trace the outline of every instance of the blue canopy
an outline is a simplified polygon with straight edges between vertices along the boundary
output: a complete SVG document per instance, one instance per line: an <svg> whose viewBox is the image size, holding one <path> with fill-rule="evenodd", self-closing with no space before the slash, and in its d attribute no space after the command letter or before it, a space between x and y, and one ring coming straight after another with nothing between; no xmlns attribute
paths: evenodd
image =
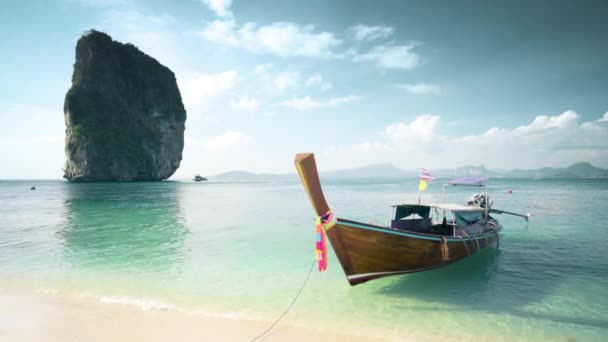
<svg viewBox="0 0 608 342"><path fill-rule="evenodd" d="M482 186L484 182L487 178L479 177L460 177L450 181L448 184L453 185L461 185L478 186Z"/></svg>

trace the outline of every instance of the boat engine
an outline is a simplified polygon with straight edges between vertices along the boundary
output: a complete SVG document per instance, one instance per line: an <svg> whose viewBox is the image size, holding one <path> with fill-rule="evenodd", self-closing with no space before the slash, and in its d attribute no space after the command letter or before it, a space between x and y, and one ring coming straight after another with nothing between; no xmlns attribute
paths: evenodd
<svg viewBox="0 0 608 342"><path fill-rule="evenodd" d="M467 203L467 205L473 205L485 208L489 200L489 196L486 196L482 193L478 194L475 194L470 197Z"/></svg>

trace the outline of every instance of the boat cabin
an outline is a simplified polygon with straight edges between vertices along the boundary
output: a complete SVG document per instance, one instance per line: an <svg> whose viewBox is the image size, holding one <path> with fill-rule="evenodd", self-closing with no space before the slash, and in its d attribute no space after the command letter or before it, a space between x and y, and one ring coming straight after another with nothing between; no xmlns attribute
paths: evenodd
<svg viewBox="0 0 608 342"><path fill-rule="evenodd" d="M447 236L467 236L480 234L490 229L493 223L494 227L497 223L488 213L486 206L487 190L483 183L483 179L474 177L468 177L466 178L459 178L447 183L443 187L442 199L445 200L445 188L451 186L475 186L483 188L483 192L479 195L474 195L467 205L454 204L450 203L439 203L426 205L420 204L402 204L393 206L393 216L391 222L391 228L395 229L420 233Z"/></svg>
<svg viewBox="0 0 608 342"><path fill-rule="evenodd" d="M483 233L486 229L486 211L484 207L453 204L437 204L429 205L409 204L393 205L393 217L391 221L391 228L395 229L428 234L448 236L473 235Z"/></svg>

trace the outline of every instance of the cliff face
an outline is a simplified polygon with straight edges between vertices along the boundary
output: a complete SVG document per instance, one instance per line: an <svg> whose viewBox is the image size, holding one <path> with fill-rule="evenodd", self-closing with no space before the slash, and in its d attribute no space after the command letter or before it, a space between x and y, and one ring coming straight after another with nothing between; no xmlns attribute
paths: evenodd
<svg viewBox="0 0 608 342"><path fill-rule="evenodd" d="M67 157L64 178L73 181L100 180L161 180L170 177L180 165L183 149L186 114L173 72L132 45L117 42L103 32L91 31L77 41L75 62L71 88L67 92L64 104L64 112L66 127L65 152Z"/></svg>

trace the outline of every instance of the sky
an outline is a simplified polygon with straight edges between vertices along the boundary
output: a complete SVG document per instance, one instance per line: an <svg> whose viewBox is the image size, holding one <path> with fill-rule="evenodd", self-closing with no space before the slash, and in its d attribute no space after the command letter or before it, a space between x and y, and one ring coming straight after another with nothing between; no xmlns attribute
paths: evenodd
<svg viewBox="0 0 608 342"><path fill-rule="evenodd" d="M183 162L172 178L191 178L193 174L212 175L229 170L292 173L295 152L315 152L320 170L346 169L386 161L404 169L441 168L475 165L505 169L567 166L580 160L608 168L608 1L376 1L186 0L172 1L112 0L0 1L0 179L61 178L65 161L63 101L70 84L77 40L91 27L109 34L114 40L133 44L174 71L187 113Z"/></svg>

